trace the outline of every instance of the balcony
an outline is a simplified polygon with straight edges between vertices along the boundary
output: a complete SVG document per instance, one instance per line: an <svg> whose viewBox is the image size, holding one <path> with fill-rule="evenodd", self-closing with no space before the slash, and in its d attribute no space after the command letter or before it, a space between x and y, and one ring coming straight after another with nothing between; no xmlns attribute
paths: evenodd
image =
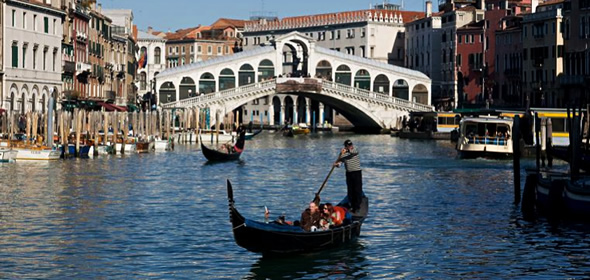
<svg viewBox="0 0 590 280"><path fill-rule="evenodd" d="M108 90L106 91L105 92L105 97L106 99L115 100L116 98L116 93L117 92Z"/></svg>
<svg viewBox="0 0 590 280"><path fill-rule="evenodd" d="M87 34L80 32L78 33L77 31L76 36L76 40L85 43L87 42L87 38L88 38Z"/></svg>
<svg viewBox="0 0 590 280"><path fill-rule="evenodd" d="M508 69L504 70L504 75L508 78L520 78L522 74L522 69L518 68L513 68L515 69Z"/></svg>
<svg viewBox="0 0 590 280"><path fill-rule="evenodd" d="M125 70L125 64L115 64L113 68L113 71L116 72L124 72Z"/></svg>
<svg viewBox="0 0 590 280"><path fill-rule="evenodd" d="M64 61L63 70L64 74L69 74L73 75L76 71L76 63L75 63L71 61Z"/></svg>
<svg viewBox="0 0 590 280"><path fill-rule="evenodd" d="M77 62L76 65L76 72L79 74L83 72L90 72L91 70L91 65L87 63L81 62Z"/></svg>
<svg viewBox="0 0 590 280"><path fill-rule="evenodd" d="M544 59L542 58L535 58L531 60L532 62L532 66L536 68L542 68L544 64Z"/></svg>
<svg viewBox="0 0 590 280"><path fill-rule="evenodd" d="M565 74L558 77L558 81L559 85L564 86L584 86L585 84L585 76L581 75L565 75Z"/></svg>

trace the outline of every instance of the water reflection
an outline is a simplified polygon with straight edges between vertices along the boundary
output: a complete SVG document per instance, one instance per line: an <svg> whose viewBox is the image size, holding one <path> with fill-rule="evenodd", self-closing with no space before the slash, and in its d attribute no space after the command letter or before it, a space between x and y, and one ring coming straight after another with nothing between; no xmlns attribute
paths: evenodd
<svg viewBox="0 0 590 280"><path fill-rule="evenodd" d="M256 263L252 264L249 274L241 279L322 279L326 278L333 279L341 279L362 278L369 275L369 265L364 255L364 246L360 240L356 241L338 248L304 255L286 257L270 256L266 256L260 257Z"/></svg>
<svg viewBox="0 0 590 280"><path fill-rule="evenodd" d="M523 221L518 207L513 204L512 165L507 161L457 160L452 146L440 142L408 141L387 136L334 135L303 139L262 134L249 143L239 162L208 164L196 145L178 145L174 151L165 153L99 157L86 160L75 159L45 163L34 162L0 165L0 279L30 278L91 279L135 278L232 279L358 279L442 279L509 279L542 276L550 279L583 278L590 274L590 229L584 225L563 223L554 229L541 219L534 223ZM268 206L273 218L286 213L288 220L298 219L302 210L312 198L326 176L345 138L351 138L361 152L365 191L371 200L370 211L359 240L338 249L303 256L286 258L263 258L236 245L228 222L226 179L233 181L236 205L246 217L262 221L264 206ZM338 202L346 191L344 171L338 168L332 175L322 194L322 201ZM523 160L522 167L534 166L534 161Z"/></svg>

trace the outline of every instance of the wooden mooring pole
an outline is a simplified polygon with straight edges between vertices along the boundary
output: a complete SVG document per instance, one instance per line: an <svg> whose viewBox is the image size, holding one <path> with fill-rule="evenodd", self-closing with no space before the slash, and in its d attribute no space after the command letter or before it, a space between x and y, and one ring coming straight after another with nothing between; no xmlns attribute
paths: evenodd
<svg viewBox="0 0 590 280"><path fill-rule="evenodd" d="M520 186L520 127L520 116L515 114L512 133L513 149L513 163L514 185L514 204L517 205L519 204L521 199L520 194L521 193Z"/></svg>

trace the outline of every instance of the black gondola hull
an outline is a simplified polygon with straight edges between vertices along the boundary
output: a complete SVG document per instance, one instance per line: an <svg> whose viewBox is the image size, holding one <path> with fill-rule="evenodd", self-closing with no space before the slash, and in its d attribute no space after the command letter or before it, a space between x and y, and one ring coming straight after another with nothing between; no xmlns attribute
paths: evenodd
<svg viewBox="0 0 590 280"><path fill-rule="evenodd" d="M307 232L298 226L285 225L274 223L263 223L244 218L234 206L233 193L230 182L228 180L228 195L230 216L235 240L238 245L250 251L265 254L295 254L319 251L336 247L356 239L360 235L361 227L368 212L368 200L365 196L363 200L363 205L359 215L354 215L351 222L345 225L322 231Z"/></svg>
<svg viewBox="0 0 590 280"><path fill-rule="evenodd" d="M211 149L204 145L201 140L201 149L203 154L207 160L212 161L227 161L238 160L241 154L241 152L237 152L231 153L222 152L212 149Z"/></svg>

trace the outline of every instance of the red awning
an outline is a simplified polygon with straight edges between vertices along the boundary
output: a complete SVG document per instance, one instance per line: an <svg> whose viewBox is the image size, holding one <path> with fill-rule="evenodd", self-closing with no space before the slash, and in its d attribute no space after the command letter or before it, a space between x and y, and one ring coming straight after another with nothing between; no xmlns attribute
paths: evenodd
<svg viewBox="0 0 590 280"><path fill-rule="evenodd" d="M114 105L103 102L97 102L97 104L105 108L105 110L110 112L111 111L118 111L117 108L116 108L112 106Z"/></svg>
<svg viewBox="0 0 590 280"><path fill-rule="evenodd" d="M125 107L120 106L112 104L108 104L111 106L115 108L116 109L118 110L116 111L127 111L127 108Z"/></svg>

